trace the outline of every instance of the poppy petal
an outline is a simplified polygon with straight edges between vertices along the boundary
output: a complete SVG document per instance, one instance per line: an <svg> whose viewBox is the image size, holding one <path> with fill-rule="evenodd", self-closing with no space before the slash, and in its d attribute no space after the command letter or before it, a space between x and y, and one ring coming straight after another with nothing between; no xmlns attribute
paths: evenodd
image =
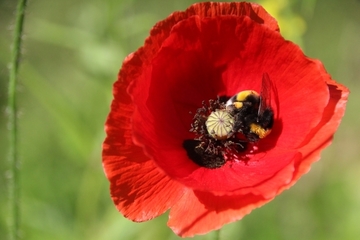
<svg viewBox="0 0 360 240"><path fill-rule="evenodd" d="M254 209L263 205L273 199L265 199L261 196L250 194L242 195L220 196L216 196L207 192L194 191L188 190L183 196L170 210L168 225L175 233L182 237L191 237L197 234L205 234L211 230L215 230L221 228L224 224L236 221L248 214ZM185 217L187 221L183 221Z"/></svg>
<svg viewBox="0 0 360 240"><path fill-rule="evenodd" d="M145 41L144 46L140 48L134 53L129 55L123 64L123 68L128 64L139 67L150 63L152 59L157 53L157 52L161 47L163 42L169 35L173 27L179 22L193 16L198 16L200 19L218 16L246 16L256 22L265 26L274 31L279 31L279 27L275 18L274 18L261 6L255 3L237 2L227 3L206 2L202 3L196 3L190 6L189 8L182 12L175 12L162 21L158 22L150 31L150 36ZM138 68L139 69L133 69L133 73L140 73L142 69ZM122 74L119 78L127 78L127 74ZM135 78L128 78L133 80Z"/></svg>
<svg viewBox="0 0 360 240"><path fill-rule="evenodd" d="M210 17L222 16L226 15L231 16L246 16L250 17L253 21L264 25L274 31L279 31L279 27L276 20L270 15L266 11L263 7L255 3L239 2L224 3L210 2L205 2L203 3L199 3L193 5L185 11L188 19L191 15L196 15L201 18Z"/></svg>
<svg viewBox="0 0 360 240"><path fill-rule="evenodd" d="M129 156L133 161L127 161L118 157L111 160L107 160L106 170L112 172L113 177L109 177L111 184L110 188L112 198L118 210L126 217L134 221L139 222L150 220L162 214L174 205L183 194L183 187L176 182L167 177L164 173L160 172L158 168L152 160L144 161L140 161L136 162L136 154Z"/></svg>
<svg viewBox="0 0 360 240"><path fill-rule="evenodd" d="M331 144L334 132L336 131L340 124L341 120L345 113L346 105L349 93L349 91L346 87L341 85L330 79L327 82L330 94L330 98L328 104L324 110L321 120L318 125L314 128L307 139L308 141L299 149L302 153L304 157L301 161L296 162L296 170L293 178L292 183L295 183L300 177L302 175L306 173L310 170L310 165L314 162L320 159L320 154L322 150L326 147ZM322 64L319 61L319 67L323 68Z"/></svg>
<svg viewBox="0 0 360 240"><path fill-rule="evenodd" d="M183 187L163 173L159 169L151 159L144 154L141 147L136 146L132 140L131 131L131 114L133 111L133 107L131 103L126 104L129 100L129 96L124 93L120 95L116 90L114 94L121 102L114 101L112 104L112 110L106 123L106 127L107 137L103 145L103 162L104 170L110 182L111 195L113 200L119 211L123 213L126 217L135 221L144 221L149 220L162 214L170 208L183 194ZM114 88L118 90L124 88L120 82Z"/></svg>

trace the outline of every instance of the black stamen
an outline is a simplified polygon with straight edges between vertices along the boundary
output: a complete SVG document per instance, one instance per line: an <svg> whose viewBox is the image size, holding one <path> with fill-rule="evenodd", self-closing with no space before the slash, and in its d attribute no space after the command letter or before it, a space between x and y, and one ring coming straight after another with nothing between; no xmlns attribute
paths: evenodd
<svg viewBox="0 0 360 240"><path fill-rule="evenodd" d="M196 140L186 140L183 142L183 146L187 153L188 157L192 160L197 164L203 167L209 168L211 169L218 168L224 165L225 164L225 160L223 155L222 155L221 151L215 151L211 153L208 152L202 145L200 141Z"/></svg>

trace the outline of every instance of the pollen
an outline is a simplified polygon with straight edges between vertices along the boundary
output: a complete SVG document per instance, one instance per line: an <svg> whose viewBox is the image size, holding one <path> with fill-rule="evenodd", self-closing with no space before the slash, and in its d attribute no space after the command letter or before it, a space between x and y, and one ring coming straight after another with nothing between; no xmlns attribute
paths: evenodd
<svg viewBox="0 0 360 240"><path fill-rule="evenodd" d="M234 126L234 117L225 110L219 109L210 114L205 124L208 132L212 137L218 140L223 140L227 139L230 133L231 133Z"/></svg>
<svg viewBox="0 0 360 240"><path fill-rule="evenodd" d="M250 131L258 135L260 139L264 138L270 134L271 130L272 129L265 129L259 125L254 123L250 125Z"/></svg>

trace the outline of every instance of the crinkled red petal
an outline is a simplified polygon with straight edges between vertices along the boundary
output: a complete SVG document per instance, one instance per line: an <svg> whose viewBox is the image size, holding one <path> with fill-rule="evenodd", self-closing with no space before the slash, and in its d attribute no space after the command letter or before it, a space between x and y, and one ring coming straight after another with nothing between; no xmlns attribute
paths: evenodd
<svg viewBox="0 0 360 240"><path fill-rule="evenodd" d="M250 194L242 195L216 196L208 192L192 191L188 190L183 196L170 210L168 225L175 233L182 237L191 237L198 234L205 234L212 230L220 229L224 224L232 222L240 219L254 209L263 205L273 199L264 199L262 196Z"/></svg>
<svg viewBox="0 0 360 240"><path fill-rule="evenodd" d="M293 177L290 183L286 186L284 186L284 190L295 184L298 179L304 174L308 172L312 163L320 159L321 151L329 145L330 145L334 134L340 124L341 120L345 113L346 105L349 93L349 91L346 87L331 80L329 75L325 71L321 62L317 61L319 68L324 70L324 75L328 78L326 82L327 83L330 95L329 101L323 113L321 120L317 126L312 129L307 138L299 149L303 156L303 158L295 162L295 169Z"/></svg>
<svg viewBox="0 0 360 240"><path fill-rule="evenodd" d="M210 2L206 2L202 3L196 3L194 4L184 11L175 12L162 21L158 22L152 29L148 38L147 38L143 47L137 50L134 54L135 55L133 63L144 64L149 64L157 53L157 52L161 47L163 42L169 35L174 25L181 21L193 16L197 16L202 19L205 18L220 16L247 16L254 21L275 31L279 31L279 27L276 20L269 14L266 11L263 7L255 3L239 2L226 3ZM137 69L138 74L142 69ZM125 78L127 76L121 76Z"/></svg>
<svg viewBox="0 0 360 240"><path fill-rule="evenodd" d="M132 140L131 115L133 108L128 95L124 92L124 84L118 82L115 86L114 94L117 100L112 103L111 112L106 123L106 127L107 137L103 145L103 164L105 172L110 182L111 197L119 210L125 216L134 221L144 221L149 220L162 214L170 208L183 195L183 187L178 183L172 180L158 168L152 160L144 154L142 148L135 145Z"/></svg>

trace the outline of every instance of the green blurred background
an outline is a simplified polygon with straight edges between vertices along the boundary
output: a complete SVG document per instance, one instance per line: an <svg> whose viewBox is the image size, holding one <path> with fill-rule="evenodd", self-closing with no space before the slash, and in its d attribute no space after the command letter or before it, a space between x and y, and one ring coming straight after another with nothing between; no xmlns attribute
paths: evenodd
<svg viewBox="0 0 360 240"><path fill-rule="evenodd" d="M131 222L118 213L109 197L109 184L103 173L101 162L101 145L105 136L103 128L112 97L112 84L125 56L140 47L152 26L175 10L183 10L196 1L186 0L77 0L48 1L44 0L30 0L26 17L23 53L18 88L19 126L21 169L21 232L23 239L82 240L180 239L166 226L167 214L149 222L139 224ZM222 239L276 239L353 240L360 236L360 124L360 88L359 84L360 68L360 0L264 0L258 2L263 4L270 13L278 19L283 36L301 45L307 55L321 60L333 78L349 87L352 92L346 114L331 146L323 152L321 161L314 164L311 172L306 175L293 187L262 208L255 210L241 221L226 225L220 233ZM7 200L6 193L8 134L6 130L6 113L8 69L16 0L0 0L0 137L0 240L6 237ZM214 239L214 232L204 236L198 236L193 239Z"/></svg>

